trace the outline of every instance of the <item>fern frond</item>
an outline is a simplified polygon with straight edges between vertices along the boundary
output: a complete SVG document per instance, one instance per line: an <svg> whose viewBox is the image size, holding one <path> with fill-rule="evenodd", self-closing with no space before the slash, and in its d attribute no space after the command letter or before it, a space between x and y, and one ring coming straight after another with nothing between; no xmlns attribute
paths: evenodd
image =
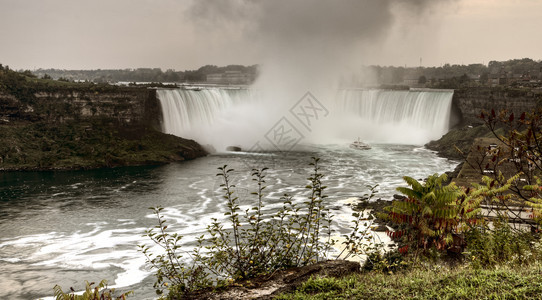
<svg viewBox="0 0 542 300"><path fill-rule="evenodd" d="M408 197L411 198L416 199L420 199L423 195L423 194L412 189L404 187L397 187L396 190Z"/></svg>
<svg viewBox="0 0 542 300"><path fill-rule="evenodd" d="M414 191L422 191L424 188L422 184L415 179L411 177L407 176L404 176L403 178L406 183L410 186L411 186Z"/></svg>
<svg viewBox="0 0 542 300"><path fill-rule="evenodd" d="M58 300L70 300L69 295L65 294L62 289L59 285L55 285L53 288L54 294L55 299Z"/></svg>

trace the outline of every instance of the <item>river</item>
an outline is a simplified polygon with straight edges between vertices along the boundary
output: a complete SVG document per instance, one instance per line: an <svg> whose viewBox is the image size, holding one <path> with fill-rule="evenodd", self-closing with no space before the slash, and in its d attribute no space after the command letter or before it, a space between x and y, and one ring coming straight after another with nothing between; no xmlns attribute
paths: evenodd
<svg viewBox="0 0 542 300"><path fill-rule="evenodd" d="M242 205L254 203L250 193L255 188L250 178L250 166L257 160L269 166L267 181L267 209L272 210L278 206L279 197L285 193L297 194L296 201L302 201L311 168L308 164L313 156L320 157L328 204L335 213L334 226L337 233L347 230L351 211L346 199L362 196L368 191L367 185L379 184L377 198L390 199L399 185L403 185L402 176L406 175L420 179L434 173L452 170L457 163L441 158L420 146L384 144L373 144L371 150L353 150L347 144L308 145L301 151L260 153L256 156L241 152L225 152L186 162L154 167L133 167L87 171L0 173L0 299L35 299L52 295L54 285L59 284L65 291L72 287L81 291L85 280L98 282L103 278L121 291L132 290L136 293L133 299L152 299L155 295L152 286L154 278L145 264L144 256L138 250L138 245L151 243L143 232L157 223L148 207L165 206L164 214L172 231L181 233L187 243L203 233L211 217L222 218L226 207L221 195L220 178L216 176L217 168L226 164L235 170L232 176Z"/></svg>

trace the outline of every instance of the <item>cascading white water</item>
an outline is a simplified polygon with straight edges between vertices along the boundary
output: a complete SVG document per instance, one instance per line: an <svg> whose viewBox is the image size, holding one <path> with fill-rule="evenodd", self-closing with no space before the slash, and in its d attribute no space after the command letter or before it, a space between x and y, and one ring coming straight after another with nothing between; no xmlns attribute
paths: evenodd
<svg viewBox="0 0 542 300"><path fill-rule="evenodd" d="M162 128L164 132L186 138L193 139L205 145L211 145L217 148L223 148L227 145L232 145L226 141L221 142L220 137L232 133L236 130L231 128L231 122L239 118L236 116L243 105L253 102L257 97L255 91L249 89L231 88L207 88L201 89L160 89L156 91L161 104L163 119Z"/></svg>
<svg viewBox="0 0 542 300"><path fill-rule="evenodd" d="M164 131L171 134L180 135L187 134L190 130L199 125L209 125L214 123L219 113L231 107L244 101L250 95L250 91L245 89L214 89L162 89L157 91L161 103L164 120L163 127Z"/></svg>
<svg viewBox="0 0 542 300"><path fill-rule="evenodd" d="M453 90L380 90L372 89L368 90L352 89L339 91L336 103L339 115L343 115L359 126L363 126L367 130L361 130L360 135L367 139L381 141L397 143L416 144L424 143L430 140L439 138L449 130Z"/></svg>
<svg viewBox="0 0 542 300"><path fill-rule="evenodd" d="M331 112L329 117L322 119L309 131L304 132L304 142L323 144L348 142L359 137L370 142L404 144L422 144L438 138L447 132L449 125L453 90L378 90L348 89L338 91L333 102L328 99L319 99ZM259 95L250 89L230 89L210 88L201 90L179 89L168 89L158 90L158 96L162 107L164 132L196 140L201 143L214 145L216 149L220 150L229 145L240 145L246 148L251 146L276 124L280 118L289 114L288 110L282 111L273 110L274 103L266 104L260 100Z"/></svg>

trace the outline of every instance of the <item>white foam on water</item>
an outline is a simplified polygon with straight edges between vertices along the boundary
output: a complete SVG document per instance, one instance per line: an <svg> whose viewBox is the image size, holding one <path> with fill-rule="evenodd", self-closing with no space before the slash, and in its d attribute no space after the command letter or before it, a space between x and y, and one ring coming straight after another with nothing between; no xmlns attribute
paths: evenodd
<svg viewBox="0 0 542 300"><path fill-rule="evenodd" d="M207 226L215 219L226 227L230 227L224 214L227 209L215 167L226 164L236 166L248 158L243 154L234 153L227 156L211 156L185 164L166 166L158 169L167 172L164 179L157 180L157 189L150 192L146 189L136 196L125 189L105 196L109 203L120 201L125 210L122 218L100 222L75 224L73 228L0 239L0 260L6 264L14 263L66 270L81 271L81 277L89 270L100 270L115 269L114 287L120 288L142 282L151 273L145 266L145 258L137 249L136 245L148 245L154 253L161 249L143 235L146 229L140 223L156 225L155 215L144 208L160 204L160 198L169 199L161 213L167 221L168 231L182 235L183 250L191 251L198 236L206 233ZM344 234L352 224L352 210L347 202L368 192L366 184L379 184L377 198L391 199L397 186L405 186L401 175L407 175L421 180L432 172L453 170L455 163L436 157L432 152L417 146L381 144L373 144L370 151L358 151L348 148L348 140L343 144L315 146L306 153L271 154L282 159L276 167L267 171L264 214L269 215L283 207L280 198L286 193L293 195L293 202L299 204L307 200L308 191L305 187L312 168L305 164L298 166L310 156L320 156L324 184L329 187L324 191L335 219L332 229ZM241 191L240 198L242 209L254 206L255 197L246 194L256 190L249 174L238 174L236 170L233 177L235 183ZM132 207L127 204L136 201L132 197L140 198L136 205L145 207L131 218ZM79 207L71 207L60 215L71 214ZM187 176L190 166L197 169L192 176ZM94 199L89 195L86 199Z"/></svg>
<svg viewBox="0 0 542 300"><path fill-rule="evenodd" d="M93 269L97 270L117 267L123 270L114 277L115 284L110 287L123 287L139 283L144 278L151 274L144 268L145 258L137 249L136 245L149 243L146 239L142 237L146 228L104 229L106 222L91 224L85 224L95 226L90 232L61 233L55 232L20 237L10 240L3 240L0 244L0 249L11 247L16 249L9 252L15 257L5 257L1 260L8 262L25 262L32 266L39 266L61 268L70 270ZM132 225L136 223L132 220L123 219L120 226Z"/></svg>

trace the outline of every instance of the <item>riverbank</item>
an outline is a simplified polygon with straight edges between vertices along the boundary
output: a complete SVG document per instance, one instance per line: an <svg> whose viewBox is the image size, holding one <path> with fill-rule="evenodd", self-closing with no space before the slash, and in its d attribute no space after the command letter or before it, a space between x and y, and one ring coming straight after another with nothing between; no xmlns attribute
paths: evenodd
<svg viewBox="0 0 542 300"><path fill-rule="evenodd" d="M71 121L60 123L38 122L17 122L6 124L0 124L0 171L24 171L69 170L107 168L124 166L157 165L198 158L207 154L200 145L194 141L162 133L150 127L141 124L121 125L106 119L88 119L80 122Z"/></svg>
<svg viewBox="0 0 542 300"><path fill-rule="evenodd" d="M431 150L436 151L439 156L453 160L464 160L470 150L473 143L476 138L485 137L495 137L485 125L479 125L477 126L462 126L454 128L437 140L431 141L424 146Z"/></svg>
<svg viewBox="0 0 542 300"><path fill-rule="evenodd" d="M375 271L353 274L338 279L331 277L318 277L312 278L299 286L295 292L279 296L274 299L409 299L413 298L420 299L538 299L542 293L542 283L540 279L541 264L536 262L530 265L515 266L511 265L505 265L489 268L478 269L467 266L461 266L452 268L436 264L422 268L412 269L390 274Z"/></svg>

